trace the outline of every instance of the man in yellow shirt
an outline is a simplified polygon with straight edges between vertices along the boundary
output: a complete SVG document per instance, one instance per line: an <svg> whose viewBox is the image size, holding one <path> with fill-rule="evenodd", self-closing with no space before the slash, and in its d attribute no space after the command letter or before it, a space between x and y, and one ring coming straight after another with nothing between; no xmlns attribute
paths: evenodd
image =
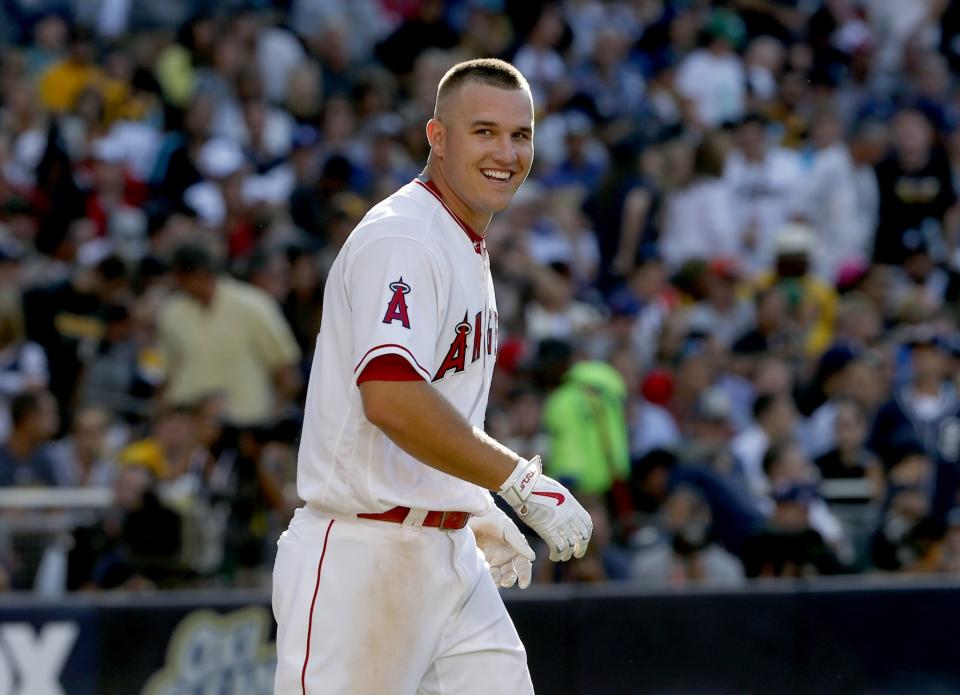
<svg viewBox="0 0 960 695"><path fill-rule="evenodd" d="M773 271L762 274L755 285L758 292L773 287L777 288L786 299L788 311L796 329L802 338L804 353L809 356L818 356L832 343L837 300L836 292L832 287L816 277L809 270L811 253L815 242L812 231L804 224L794 223L786 226L779 234L776 243L776 266Z"/></svg>
<svg viewBox="0 0 960 695"><path fill-rule="evenodd" d="M117 115L127 95L127 88L123 82L109 77L95 62L96 47L91 33L83 27L76 27L72 32L68 56L54 64L41 75L39 83L39 94L44 107L55 113L63 113L73 108L79 96L88 88L93 88L99 91L103 98L105 115L109 118Z"/></svg>
<svg viewBox="0 0 960 695"><path fill-rule="evenodd" d="M227 417L236 425L262 424L274 418L283 405L295 397L302 385L298 367L301 353L292 332L274 299L263 290L217 273L210 255L202 246L186 245L174 251L171 269L180 290L161 306L158 322L159 345L166 365L165 399L172 403L189 403L213 393L220 393L225 397Z"/></svg>

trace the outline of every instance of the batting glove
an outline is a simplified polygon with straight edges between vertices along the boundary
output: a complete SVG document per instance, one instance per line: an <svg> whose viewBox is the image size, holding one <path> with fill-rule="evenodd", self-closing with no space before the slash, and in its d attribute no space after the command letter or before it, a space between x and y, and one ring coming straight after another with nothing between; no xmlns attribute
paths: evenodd
<svg viewBox="0 0 960 695"><path fill-rule="evenodd" d="M541 458L537 456L530 460L520 459L514 471L500 489L499 494L518 514L524 522L549 544L551 561L566 561L572 557L581 558L585 554L593 529L592 521L588 513L564 486L542 473Z"/></svg>
<svg viewBox="0 0 960 695"><path fill-rule="evenodd" d="M472 516L468 523L475 535L477 544L487 561L494 583L507 589L517 583L521 589L527 588L531 582L532 572L532 563L535 558L535 554L523 535L510 518L494 505L490 511L482 515Z"/></svg>

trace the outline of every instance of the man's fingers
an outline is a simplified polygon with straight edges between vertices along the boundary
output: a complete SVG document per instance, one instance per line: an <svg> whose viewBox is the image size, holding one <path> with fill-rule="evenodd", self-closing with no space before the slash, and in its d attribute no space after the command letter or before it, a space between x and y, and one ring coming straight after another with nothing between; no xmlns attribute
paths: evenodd
<svg viewBox="0 0 960 695"><path fill-rule="evenodd" d="M592 528L586 523L580 523L578 526L577 538L575 542L574 553L574 557L581 558L585 555L592 533Z"/></svg>
<svg viewBox="0 0 960 695"><path fill-rule="evenodd" d="M560 535L560 560L564 562L568 561L572 556L574 548L572 534L567 532Z"/></svg>
<svg viewBox="0 0 960 695"><path fill-rule="evenodd" d="M501 575L499 585L504 588L512 587L517 581L518 575L513 562L510 562L500 568L501 570Z"/></svg>
<svg viewBox="0 0 960 695"><path fill-rule="evenodd" d="M499 585L501 580L501 572L499 567L491 565L490 570L491 577L496 585Z"/></svg>
<svg viewBox="0 0 960 695"><path fill-rule="evenodd" d="M514 562L515 569L517 574L518 585L520 589L525 589L530 585L532 577L532 564L530 561L523 558L517 558Z"/></svg>
<svg viewBox="0 0 960 695"><path fill-rule="evenodd" d="M532 562L535 558L535 554L526 539L516 526L510 526L505 529L504 540L521 556Z"/></svg>

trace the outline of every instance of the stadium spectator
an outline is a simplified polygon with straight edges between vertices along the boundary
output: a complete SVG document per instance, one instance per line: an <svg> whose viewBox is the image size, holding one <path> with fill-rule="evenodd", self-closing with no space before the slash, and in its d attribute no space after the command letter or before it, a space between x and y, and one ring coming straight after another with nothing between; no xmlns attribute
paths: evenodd
<svg viewBox="0 0 960 695"><path fill-rule="evenodd" d="M641 550L633 561L630 572L631 578L649 585L682 588L690 584L718 587L734 587L742 584L744 577L742 565L738 559L714 543L711 534L711 516L709 507L696 490L681 486L674 490L664 502L661 512L662 539L653 547Z"/></svg>
<svg viewBox="0 0 960 695"><path fill-rule="evenodd" d="M882 570L894 571L898 570L915 571L928 562L931 549L945 534L944 522L933 514L930 491L935 473L935 465L915 441L898 442L887 453L887 485L884 509L878 527L870 539L871 560L874 566Z"/></svg>
<svg viewBox="0 0 960 695"><path fill-rule="evenodd" d="M6 440L11 428L11 404L13 399L21 393L45 389L49 383L49 373L46 353L41 346L24 338L24 320L20 298L12 288L0 291L0 405L0 441Z"/></svg>
<svg viewBox="0 0 960 695"><path fill-rule="evenodd" d="M745 266L752 275L769 268L774 260L777 239L785 224L799 213L803 172L798 153L771 143L769 120L761 114L753 113L745 115L736 126L734 137L735 147L728 157L724 174L733 196L733 209L736 215L736 237L742 240Z"/></svg>
<svg viewBox="0 0 960 695"><path fill-rule="evenodd" d="M200 246L184 246L176 251L171 261L171 267L182 293L165 302L158 319L158 338L168 375L163 397L174 403L188 403L211 392L221 392L226 396L227 415L235 424L254 424L268 421L278 414L297 393L301 384L297 367L301 352L276 303L265 292L220 275L210 254Z"/></svg>
<svg viewBox="0 0 960 695"><path fill-rule="evenodd" d="M936 142L933 127L925 114L915 109L901 109L892 122L892 153L876 167L879 192L879 218L873 249L873 259L879 263L898 265L904 254L904 237L910 230L923 236L928 244L944 244L943 229L950 227L950 221L945 218L956 200L946 155Z"/></svg>
<svg viewBox="0 0 960 695"><path fill-rule="evenodd" d="M626 481L630 472L629 446L626 419L626 390L621 375L607 364L583 361L573 365L565 375L561 384L544 403L543 421L549 438L546 470L553 476L581 492L606 499L611 518L618 522L634 511Z"/></svg>
<svg viewBox="0 0 960 695"><path fill-rule="evenodd" d="M26 336L43 347L48 358L50 371L50 389L59 402L62 416L74 403L83 354L99 341L104 332L103 312L107 305L122 303L129 293L127 270L125 263L119 257L111 255L104 258L91 268L87 263L70 268L67 279L27 288L23 296Z"/></svg>
<svg viewBox="0 0 960 695"><path fill-rule="evenodd" d="M742 295L741 287L743 278L735 257L713 256L704 275L704 296L686 310L687 320L692 329L701 331L708 335L726 350L730 348L736 339L750 330L754 322L754 308L748 299Z"/></svg>
<svg viewBox="0 0 960 695"><path fill-rule="evenodd" d="M868 481L872 489L871 496L877 498L882 490L884 477L877 458L865 448L868 423L863 409L854 400L842 399L836 403L836 411L834 419L834 439L836 446L819 457L815 461L823 480L837 480L860 479Z"/></svg>
<svg viewBox="0 0 960 695"><path fill-rule="evenodd" d="M747 82L743 63L737 51L745 35L744 23L732 10L717 9L712 11L704 30L704 46L688 55L678 68L676 76L677 91L689 102L687 118L694 124L701 127L714 127L738 120L743 114L745 106Z"/></svg>
<svg viewBox="0 0 960 695"><path fill-rule="evenodd" d="M56 465L50 446L59 426L55 399L48 391L26 392L14 398L10 405L11 415L11 430L6 442L0 445L0 487L57 486L59 482Z"/></svg>
<svg viewBox="0 0 960 695"><path fill-rule="evenodd" d="M117 475L117 466L111 446L112 432L112 414L110 410L96 406L86 406L79 409L74 416L69 435L51 445L51 456L55 462L58 483L63 486L111 487Z"/></svg>
<svg viewBox="0 0 960 695"><path fill-rule="evenodd" d="M739 434L731 441L730 448L753 496L761 497L769 492L769 482L763 470L763 459L771 445L792 441L795 434L796 418L796 409L790 396L782 393L769 394L761 393L754 401L752 411L753 425Z"/></svg>
<svg viewBox="0 0 960 695"><path fill-rule="evenodd" d="M707 133L693 152L689 175L684 177L680 187L668 196L660 243L660 250L669 268L677 269L690 259L708 260L719 257L738 258L744 250L743 241L734 212L730 184L723 176L725 157L725 144L718 134Z"/></svg>
<svg viewBox="0 0 960 695"><path fill-rule="evenodd" d="M818 532L811 527L809 515L809 505L816 495L810 485L794 484L778 490L774 496L775 508L768 527L747 540L742 556L747 577L804 577L842 573L843 567Z"/></svg>
<svg viewBox="0 0 960 695"><path fill-rule="evenodd" d="M769 483L770 497L774 504L774 511L785 490L793 488L808 487L811 494L803 493L801 501L805 504L809 527L817 532L842 564L849 565L853 560L853 546L841 522L819 495L819 474L799 445L795 443L784 443L771 445L763 458L763 471Z"/></svg>
<svg viewBox="0 0 960 695"><path fill-rule="evenodd" d="M68 589L112 589L143 590L167 586L185 573L180 565L181 529L179 517L159 500L151 473L142 467L132 466L121 469L114 485L117 505L108 518L92 526L77 529L68 560Z"/></svg>
<svg viewBox="0 0 960 695"><path fill-rule="evenodd" d="M773 270L760 274L757 284L760 289L774 287L786 297L788 322L794 335L794 349L800 348L813 355L818 355L826 349L832 340L837 298L834 288L819 279L812 272L811 264L815 245L813 237L808 225L792 224L779 230L775 245L775 258Z"/></svg>
<svg viewBox="0 0 960 695"><path fill-rule="evenodd" d="M843 122L836 112L825 109L814 115L811 125L811 143L814 149L811 162L804 178L805 188L800 206L801 214L809 223L815 239L812 251L811 267L818 277L829 282L834 280L840 267L846 262L863 260L870 255L873 228L868 225L876 219L876 210L870 208L870 201L861 196L855 160L843 138Z"/></svg>

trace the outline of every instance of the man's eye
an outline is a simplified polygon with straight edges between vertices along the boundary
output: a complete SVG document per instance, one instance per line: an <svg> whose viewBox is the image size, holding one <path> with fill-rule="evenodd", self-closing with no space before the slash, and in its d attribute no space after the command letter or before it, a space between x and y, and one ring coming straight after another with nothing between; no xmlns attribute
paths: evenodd
<svg viewBox="0 0 960 695"><path fill-rule="evenodd" d="M489 129L480 129L476 131L477 134L484 135L489 135L493 132Z"/></svg>

